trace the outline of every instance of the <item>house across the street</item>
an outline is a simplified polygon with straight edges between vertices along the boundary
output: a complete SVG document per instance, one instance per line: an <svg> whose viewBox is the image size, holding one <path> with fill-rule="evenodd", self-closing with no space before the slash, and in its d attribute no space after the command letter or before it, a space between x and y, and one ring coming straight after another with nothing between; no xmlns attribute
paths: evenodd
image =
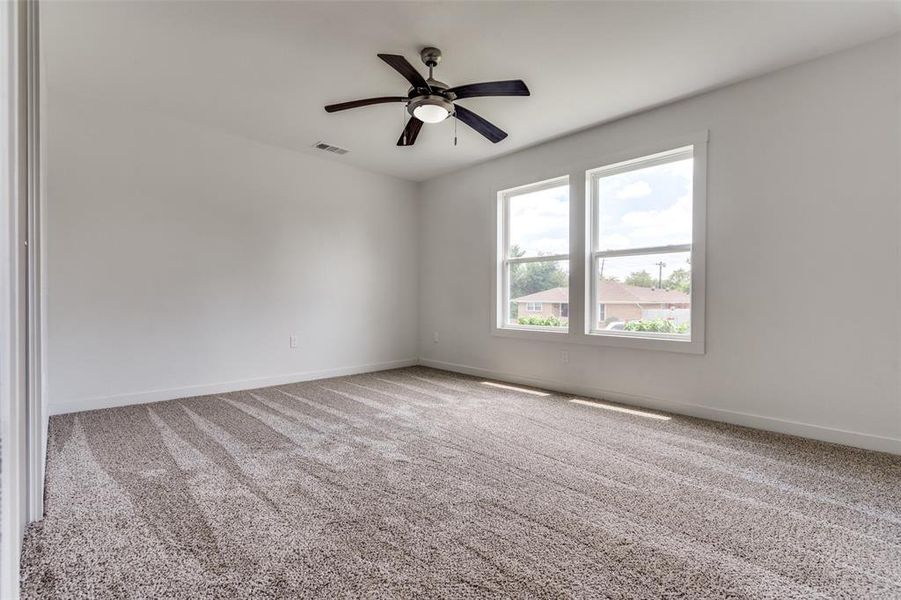
<svg viewBox="0 0 901 600"><path fill-rule="evenodd" d="M609 280L599 280L597 291L599 324L650 319L660 319L673 320L678 324L689 320L690 295L681 291L642 287ZM564 319L569 318L568 287L559 287L511 299L516 304L518 317L527 317L531 316L548 317L552 316Z"/></svg>

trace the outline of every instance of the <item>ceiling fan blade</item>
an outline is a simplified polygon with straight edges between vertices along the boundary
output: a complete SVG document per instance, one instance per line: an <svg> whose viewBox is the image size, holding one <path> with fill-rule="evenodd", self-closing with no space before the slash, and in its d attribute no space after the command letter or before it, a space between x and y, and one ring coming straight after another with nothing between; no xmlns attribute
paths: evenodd
<svg viewBox="0 0 901 600"><path fill-rule="evenodd" d="M459 105L455 105L455 114L456 118L477 131L492 142L497 143L507 137L508 134L496 126L473 112Z"/></svg>
<svg viewBox="0 0 901 600"><path fill-rule="evenodd" d="M430 91L431 89L425 79L407 60L403 55L379 54L377 56L391 66L409 81L414 88L422 88Z"/></svg>
<svg viewBox="0 0 901 600"><path fill-rule="evenodd" d="M402 134L397 143L398 146L413 146L424 123L415 117L411 117L408 122Z"/></svg>
<svg viewBox="0 0 901 600"><path fill-rule="evenodd" d="M325 110L330 113L354 108L377 104L390 103L395 102L408 101L409 97L399 97L394 96L390 97L378 97L359 100L335 104L325 106Z"/></svg>
<svg viewBox="0 0 901 600"><path fill-rule="evenodd" d="M445 91L454 93L458 99L475 97L492 96L529 96L530 92L525 83L521 80L508 80L506 81L499 81L468 84L451 88Z"/></svg>

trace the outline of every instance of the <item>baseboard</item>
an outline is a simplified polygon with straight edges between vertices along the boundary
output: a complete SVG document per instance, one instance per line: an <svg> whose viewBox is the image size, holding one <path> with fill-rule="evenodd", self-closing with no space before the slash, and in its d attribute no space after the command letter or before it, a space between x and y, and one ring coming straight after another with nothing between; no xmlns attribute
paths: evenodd
<svg viewBox="0 0 901 600"><path fill-rule="evenodd" d="M0 544L0 559L2 563L0 567L0 598L9 600L19 598L21 550L24 542L24 530L19 528L11 535L9 529L5 528Z"/></svg>
<svg viewBox="0 0 901 600"><path fill-rule="evenodd" d="M413 366L419 363L417 358L399 360L313 371L298 372L275 376L234 381L131 393L126 394L78 399L49 405L50 415L57 415L83 411L162 401L188 397L225 393L292 383Z"/></svg>
<svg viewBox="0 0 901 600"><path fill-rule="evenodd" d="M537 387L559 392L604 399L625 404L803 437L811 439L901 455L901 439L825 427L817 425L682 402L604 389L572 382L526 376L455 363L422 358L399 360L314 371L298 372L277 376L201 385L74 400L48 407L51 415L176 399L180 398L230 392L405 367L419 364L443 370Z"/></svg>
<svg viewBox="0 0 901 600"><path fill-rule="evenodd" d="M608 400L619 403L722 422L871 450L901 454L901 439L831 428L822 426L681 402L608 390L567 381L553 380L519 375L460 364L421 358L419 364L439 369L546 389L553 391Z"/></svg>

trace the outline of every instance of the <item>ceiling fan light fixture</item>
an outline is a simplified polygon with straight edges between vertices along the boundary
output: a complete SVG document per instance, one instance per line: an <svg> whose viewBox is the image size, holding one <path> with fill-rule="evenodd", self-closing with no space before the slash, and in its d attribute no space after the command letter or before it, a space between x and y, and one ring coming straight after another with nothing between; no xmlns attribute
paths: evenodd
<svg viewBox="0 0 901 600"><path fill-rule="evenodd" d="M413 112L414 116L425 123L438 123L446 119L449 114L445 108L437 105L425 104L415 108Z"/></svg>
<svg viewBox="0 0 901 600"><path fill-rule="evenodd" d="M411 115L423 122L433 124L443 122L453 111L453 104L441 96L430 95L423 97L414 99L410 104L408 109Z"/></svg>

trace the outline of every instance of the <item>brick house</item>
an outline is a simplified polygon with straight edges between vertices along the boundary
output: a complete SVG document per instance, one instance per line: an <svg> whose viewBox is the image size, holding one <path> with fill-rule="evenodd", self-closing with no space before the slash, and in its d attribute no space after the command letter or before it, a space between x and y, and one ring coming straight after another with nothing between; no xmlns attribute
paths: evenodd
<svg viewBox="0 0 901 600"><path fill-rule="evenodd" d="M690 295L680 291L634 286L617 281L601 280L598 284L598 297L599 303L598 316L601 323L639 320L645 318L661 318L661 311L670 311L673 319L682 320L690 306ZM517 306L518 317L533 316L547 317L552 316L567 320L569 315L568 296L568 287L559 287L511 299Z"/></svg>

